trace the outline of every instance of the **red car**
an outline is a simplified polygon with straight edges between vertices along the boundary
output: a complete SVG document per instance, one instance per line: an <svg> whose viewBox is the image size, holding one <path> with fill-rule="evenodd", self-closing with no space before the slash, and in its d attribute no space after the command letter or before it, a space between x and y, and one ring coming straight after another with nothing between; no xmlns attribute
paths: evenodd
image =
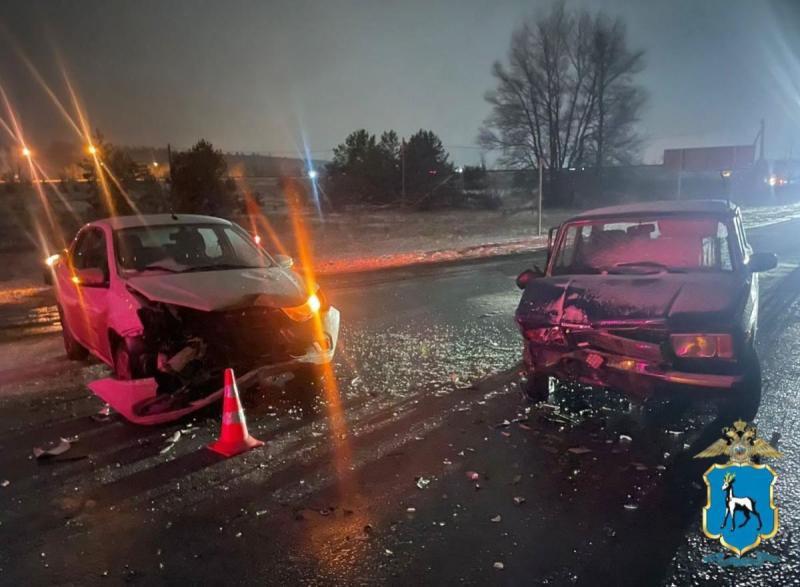
<svg viewBox="0 0 800 587"><path fill-rule="evenodd" d="M524 360L528 373L526 391L534 401L547 398L552 377L621 390L632 397L647 397L658 390L691 389L704 396L729 397L733 394L744 394L757 405L761 389L760 368L755 346L758 311L758 273L775 267L778 259L771 253L753 253L743 230L740 209L726 201L674 201L617 206L587 211L570 219L552 231L546 268L526 270L516 280L524 291L515 316L525 341Z"/></svg>

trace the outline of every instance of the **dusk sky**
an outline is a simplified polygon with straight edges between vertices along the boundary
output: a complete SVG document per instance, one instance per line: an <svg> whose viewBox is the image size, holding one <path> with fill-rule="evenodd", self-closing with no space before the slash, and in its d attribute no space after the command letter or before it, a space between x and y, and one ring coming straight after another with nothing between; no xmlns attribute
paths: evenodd
<svg viewBox="0 0 800 587"><path fill-rule="evenodd" d="M405 136L422 127L437 131L457 163L473 163L479 158L474 139L489 109L482 96L492 87L491 63L506 56L511 32L525 16L549 8L550 2L473 0L380 2L339 0L270 2L266 1L6 1L0 5L0 80L21 116L31 144L76 137L24 65L14 47L27 54L56 93L67 102L55 55L61 55L92 121L112 143L187 146L203 136L222 149L291 155L305 137L316 158L322 158L353 129L364 127L375 133L392 127ZM646 68L639 79L650 95L640 128L647 141L645 161L659 161L664 147L751 143L764 116L767 126L767 156L784 157L791 150L800 157L800 71L800 3L741 0L702 0L571 2L626 18L631 47L646 50Z"/></svg>

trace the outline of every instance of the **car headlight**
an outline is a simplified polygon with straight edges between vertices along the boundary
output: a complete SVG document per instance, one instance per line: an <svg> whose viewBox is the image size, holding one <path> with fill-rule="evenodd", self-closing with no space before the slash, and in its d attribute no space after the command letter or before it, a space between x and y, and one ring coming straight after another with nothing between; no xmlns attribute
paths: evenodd
<svg viewBox="0 0 800 587"><path fill-rule="evenodd" d="M316 294L311 294L303 304L294 307L282 308L283 312L291 319L298 322L308 320L315 314L319 312L322 306L320 299Z"/></svg>
<svg viewBox="0 0 800 587"><path fill-rule="evenodd" d="M671 341L674 350L677 356L683 358L714 358L731 359L734 357L733 348L733 341L730 334L672 334Z"/></svg>

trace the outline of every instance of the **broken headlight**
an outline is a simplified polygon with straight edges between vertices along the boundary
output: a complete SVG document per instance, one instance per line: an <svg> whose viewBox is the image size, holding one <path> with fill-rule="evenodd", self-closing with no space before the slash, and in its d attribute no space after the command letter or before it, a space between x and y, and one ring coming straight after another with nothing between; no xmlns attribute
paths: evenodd
<svg viewBox="0 0 800 587"><path fill-rule="evenodd" d="M670 338L674 350L677 356L683 358L712 358L731 359L734 357L733 348L733 341L730 334L673 334Z"/></svg>
<svg viewBox="0 0 800 587"><path fill-rule="evenodd" d="M298 322L305 321L311 318L315 314L319 312L322 306L322 302L317 294L311 294L303 304L294 307L282 308L283 312L291 319Z"/></svg>

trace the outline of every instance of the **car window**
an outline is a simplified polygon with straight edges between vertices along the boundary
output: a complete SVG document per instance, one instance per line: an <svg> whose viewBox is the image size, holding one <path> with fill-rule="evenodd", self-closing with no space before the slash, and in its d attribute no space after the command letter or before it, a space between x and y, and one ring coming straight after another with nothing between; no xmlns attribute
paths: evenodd
<svg viewBox="0 0 800 587"><path fill-rule="evenodd" d="M211 228L199 228L198 232L203 239L205 248L205 254L212 259L220 257L223 255L223 251L217 235Z"/></svg>
<svg viewBox="0 0 800 587"><path fill-rule="evenodd" d="M91 268L100 269L107 275L108 269L108 260L104 233L98 229L89 229L82 233L77 242L73 255L72 261L75 269L87 269Z"/></svg>
<svg viewBox="0 0 800 587"><path fill-rule="evenodd" d="M181 224L126 228L115 231L117 261L121 270L137 272L155 270L178 272L190 270L212 270L216 268L245 267L266 267L274 264L268 254L256 246L248 234L241 229L219 224Z"/></svg>
<svg viewBox="0 0 800 587"><path fill-rule="evenodd" d="M714 218L700 217L671 217L640 218L634 221L604 220L587 221L568 226L553 264L553 274L586 273L633 273L663 271L731 271L733 266L728 228L725 223Z"/></svg>

